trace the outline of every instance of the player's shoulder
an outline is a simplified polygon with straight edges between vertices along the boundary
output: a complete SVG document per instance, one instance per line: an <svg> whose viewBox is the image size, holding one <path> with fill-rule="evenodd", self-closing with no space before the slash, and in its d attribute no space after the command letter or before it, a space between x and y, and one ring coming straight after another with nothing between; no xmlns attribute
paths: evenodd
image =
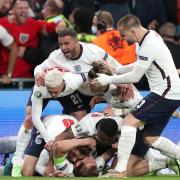
<svg viewBox="0 0 180 180"><path fill-rule="evenodd" d="M74 116L63 114L56 114L52 115L49 115L43 118L43 122L50 121L48 120L52 120L56 121L54 120L61 121L65 121L63 122L67 121L66 122L68 121L69 123L73 122L73 124L78 122L78 121Z"/></svg>
<svg viewBox="0 0 180 180"><path fill-rule="evenodd" d="M162 38L157 32L153 30L149 30L149 36L148 34L146 41L145 39L145 43L150 45L153 46L157 43L159 42L163 42Z"/></svg>
<svg viewBox="0 0 180 180"><path fill-rule="evenodd" d="M58 54L58 56L62 54L62 53L61 49L57 49L53 51L50 53L50 56L57 56Z"/></svg>
<svg viewBox="0 0 180 180"><path fill-rule="evenodd" d="M104 51L102 48L92 43L89 43L81 42L81 46L82 45L84 49L86 49L90 51Z"/></svg>

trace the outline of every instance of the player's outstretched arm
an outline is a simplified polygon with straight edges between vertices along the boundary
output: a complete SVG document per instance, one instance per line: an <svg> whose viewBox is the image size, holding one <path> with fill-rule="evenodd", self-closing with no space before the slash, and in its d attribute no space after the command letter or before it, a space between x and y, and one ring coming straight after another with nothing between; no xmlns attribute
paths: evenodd
<svg viewBox="0 0 180 180"><path fill-rule="evenodd" d="M132 64L125 65L120 67L116 67L115 70L115 74L120 75L120 74L124 74L132 71L136 63L132 63Z"/></svg>
<svg viewBox="0 0 180 180"><path fill-rule="evenodd" d="M103 74L99 74L99 77L93 80L91 83L92 86L97 87L105 86L109 84L113 84L128 83L135 83L139 81L146 71L146 68L145 67L140 65L141 64L136 64L131 72L125 74L119 75L110 76Z"/></svg>

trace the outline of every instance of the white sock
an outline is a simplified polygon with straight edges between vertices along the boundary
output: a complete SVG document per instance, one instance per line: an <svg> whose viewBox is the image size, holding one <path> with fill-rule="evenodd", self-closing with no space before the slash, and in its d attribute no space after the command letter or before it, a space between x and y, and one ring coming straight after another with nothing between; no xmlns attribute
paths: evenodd
<svg viewBox="0 0 180 180"><path fill-rule="evenodd" d="M16 147L16 152L15 150L14 156L12 160L13 164L20 165L21 165L22 160L24 155L24 152L26 148L28 145L29 141L31 137L31 129L27 129L23 126L25 125L22 125L19 130L18 135Z"/></svg>
<svg viewBox="0 0 180 180"><path fill-rule="evenodd" d="M136 133L137 129L131 126L122 126L120 140L119 138L118 147L118 161L115 170L119 172L122 172L127 170L127 166L130 155L131 152L134 146L136 138Z"/></svg>
<svg viewBox="0 0 180 180"><path fill-rule="evenodd" d="M180 147L178 146L168 139L164 137L159 137L152 145L154 148L159 150L164 153L173 158L180 159Z"/></svg>
<svg viewBox="0 0 180 180"><path fill-rule="evenodd" d="M154 172L152 171L159 170L165 168L166 168L166 164L165 161L161 160L153 159L152 160L148 160L149 168L149 172Z"/></svg>

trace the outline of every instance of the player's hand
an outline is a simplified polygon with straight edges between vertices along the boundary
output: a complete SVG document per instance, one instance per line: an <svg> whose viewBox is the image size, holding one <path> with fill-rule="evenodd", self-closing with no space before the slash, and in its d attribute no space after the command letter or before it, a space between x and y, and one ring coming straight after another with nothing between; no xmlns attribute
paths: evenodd
<svg viewBox="0 0 180 180"><path fill-rule="evenodd" d="M45 86L45 82L44 77L45 76L44 73L40 73L36 74L35 78L35 82L37 86Z"/></svg>
<svg viewBox="0 0 180 180"><path fill-rule="evenodd" d="M54 140L50 140L45 144L44 148L48 151L50 152L54 143Z"/></svg>
<svg viewBox="0 0 180 180"><path fill-rule="evenodd" d="M89 104L89 105L92 109L96 104L101 102L105 100L104 97L105 96L96 96L92 98Z"/></svg>
<svg viewBox="0 0 180 180"><path fill-rule="evenodd" d="M7 77L9 76L5 74L1 76L2 80L2 83L7 85L8 84L12 83L11 82L11 78L9 77Z"/></svg>
<svg viewBox="0 0 180 180"><path fill-rule="evenodd" d="M133 86L130 84L118 84L117 87L117 89L119 93L119 97L122 102L127 101L132 98L134 97L134 95Z"/></svg>
<svg viewBox="0 0 180 180"><path fill-rule="evenodd" d="M51 165L47 165L44 172L44 176L48 176L53 177L55 176L55 173L54 168L52 163Z"/></svg>
<svg viewBox="0 0 180 180"><path fill-rule="evenodd" d="M93 138L87 138L86 140L88 145L93 149L97 148L96 147L96 140Z"/></svg>
<svg viewBox="0 0 180 180"><path fill-rule="evenodd" d="M55 176L58 177L66 177L70 176L70 174L62 172L58 170L55 171Z"/></svg>
<svg viewBox="0 0 180 180"><path fill-rule="evenodd" d="M98 74L98 78L93 79L90 83L90 87L91 85L93 89L94 87L94 89L97 88L102 88L102 87L107 85L111 83L111 76L110 76L103 74Z"/></svg>

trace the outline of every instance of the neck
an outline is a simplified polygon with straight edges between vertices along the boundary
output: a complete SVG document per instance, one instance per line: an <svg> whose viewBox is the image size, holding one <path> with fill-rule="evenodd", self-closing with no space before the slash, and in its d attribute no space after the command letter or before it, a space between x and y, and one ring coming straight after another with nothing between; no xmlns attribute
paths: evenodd
<svg viewBox="0 0 180 180"><path fill-rule="evenodd" d="M137 42L140 43L144 36L148 31L148 30L142 27L137 35Z"/></svg>
<svg viewBox="0 0 180 180"><path fill-rule="evenodd" d="M81 52L81 45L78 43L75 49L75 53L73 54L75 54L72 58L72 59L76 59L80 56Z"/></svg>

